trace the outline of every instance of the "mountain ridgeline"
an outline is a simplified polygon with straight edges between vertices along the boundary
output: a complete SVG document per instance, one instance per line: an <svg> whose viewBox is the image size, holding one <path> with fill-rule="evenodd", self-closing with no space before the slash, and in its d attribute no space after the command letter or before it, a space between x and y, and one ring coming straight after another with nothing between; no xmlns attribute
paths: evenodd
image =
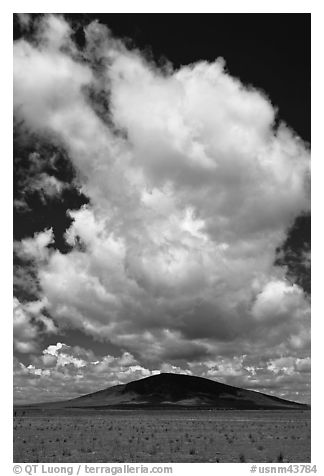
<svg viewBox="0 0 324 476"><path fill-rule="evenodd" d="M91 408L95 409L112 408L137 409L144 408L173 408L178 409L193 408L234 409L245 410L308 409L307 405L286 400L258 392L231 386L204 378L180 374L162 373L135 381L115 386L89 394L69 400L44 404L40 404L45 407L66 408Z"/></svg>

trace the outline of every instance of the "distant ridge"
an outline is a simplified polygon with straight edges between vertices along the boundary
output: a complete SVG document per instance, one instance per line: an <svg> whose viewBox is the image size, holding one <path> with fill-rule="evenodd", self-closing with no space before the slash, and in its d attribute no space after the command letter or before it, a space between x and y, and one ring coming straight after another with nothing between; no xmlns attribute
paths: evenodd
<svg viewBox="0 0 324 476"><path fill-rule="evenodd" d="M69 400L32 405L26 405L26 407L59 408L91 408L95 409L112 408L173 408L177 409L186 408L200 408L252 410L263 409L310 409L309 405L293 402L258 392L235 387L204 378L182 374L163 373L124 384L111 387Z"/></svg>

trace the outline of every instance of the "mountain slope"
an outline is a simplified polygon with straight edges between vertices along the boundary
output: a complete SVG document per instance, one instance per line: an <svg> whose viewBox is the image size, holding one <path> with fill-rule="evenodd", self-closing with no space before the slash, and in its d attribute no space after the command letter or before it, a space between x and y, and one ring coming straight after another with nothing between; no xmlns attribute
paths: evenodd
<svg viewBox="0 0 324 476"><path fill-rule="evenodd" d="M149 377L105 389L67 401L44 404L44 406L53 406L62 408L105 407L131 408L138 407L172 407L176 408L193 407L228 409L299 409L308 408L308 406L257 392L243 389L224 384L204 378L172 373L163 373Z"/></svg>

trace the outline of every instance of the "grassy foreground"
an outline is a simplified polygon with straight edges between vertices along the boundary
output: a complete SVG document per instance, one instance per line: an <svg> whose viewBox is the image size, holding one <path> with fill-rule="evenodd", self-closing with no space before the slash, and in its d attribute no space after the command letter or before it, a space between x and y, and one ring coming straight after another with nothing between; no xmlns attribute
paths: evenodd
<svg viewBox="0 0 324 476"><path fill-rule="evenodd" d="M99 411L57 412L37 414L27 412L14 417L14 462L20 463L29 462L94 462L220 462L309 462L311 454L310 425L310 411L305 410L297 411L216 411L140 410L136 411L118 410Z"/></svg>

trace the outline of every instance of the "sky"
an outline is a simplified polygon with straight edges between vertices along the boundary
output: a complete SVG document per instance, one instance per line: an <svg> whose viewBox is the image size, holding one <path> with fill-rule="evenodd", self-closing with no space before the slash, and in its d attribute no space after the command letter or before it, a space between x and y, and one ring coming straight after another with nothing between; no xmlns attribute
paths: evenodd
<svg viewBox="0 0 324 476"><path fill-rule="evenodd" d="M174 372L195 375L297 401L310 403L310 14L160 14L18 15L14 16L14 398L17 404L65 399L162 372Z"/></svg>

